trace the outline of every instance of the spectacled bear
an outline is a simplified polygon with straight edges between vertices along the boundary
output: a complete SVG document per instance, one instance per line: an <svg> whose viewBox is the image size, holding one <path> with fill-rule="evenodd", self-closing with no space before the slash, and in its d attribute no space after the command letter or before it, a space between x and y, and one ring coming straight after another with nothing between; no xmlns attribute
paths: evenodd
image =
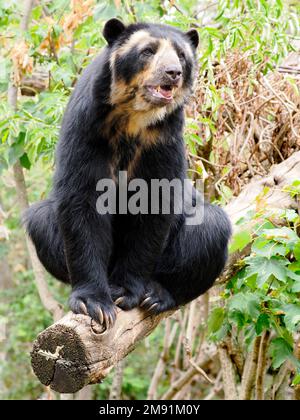
<svg viewBox="0 0 300 420"><path fill-rule="evenodd" d="M185 180L187 168L183 138L184 106L192 92L196 66L197 31L192 29L185 33L168 25L139 23L126 26L116 18L106 22L103 33L108 44L101 53L85 70L76 85L64 115L57 151L53 190L47 199L30 207L25 217L26 229L36 247L37 255L44 266L55 278L71 284L72 288L69 304L72 312L87 314L106 328L112 327L116 317L116 306L126 310L139 306L153 315L176 308L192 300L209 289L224 267L231 228L229 220L223 210L216 206L204 202L204 221L197 225L187 225L187 213L155 214L99 214L96 209L98 194L96 187L98 181L107 177L117 183L119 171L127 171L129 179L141 178L149 184L152 179Z"/></svg>

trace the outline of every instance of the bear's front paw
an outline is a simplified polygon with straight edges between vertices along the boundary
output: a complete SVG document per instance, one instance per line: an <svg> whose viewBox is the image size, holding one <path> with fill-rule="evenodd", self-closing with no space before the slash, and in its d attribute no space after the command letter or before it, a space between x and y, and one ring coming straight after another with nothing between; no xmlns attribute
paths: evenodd
<svg viewBox="0 0 300 420"><path fill-rule="evenodd" d="M143 300L140 305L141 308L151 314L157 314L171 310L177 308L176 302L175 301L169 292L158 283L154 281L148 285L146 293Z"/></svg>
<svg viewBox="0 0 300 420"><path fill-rule="evenodd" d="M111 299L109 295L101 294L101 295L96 292L92 292L85 287L79 288L73 290L70 297L69 302L70 309L76 314L80 314L89 315L93 320L102 325L105 330L113 327L116 319L116 307Z"/></svg>
<svg viewBox="0 0 300 420"><path fill-rule="evenodd" d="M109 280L110 292L113 300L117 306L124 310L130 310L134 308L134 307L138 307L145 293L145 283L144 279L134 275L130 273L122 273L118 272L113 273Z"/></svg>

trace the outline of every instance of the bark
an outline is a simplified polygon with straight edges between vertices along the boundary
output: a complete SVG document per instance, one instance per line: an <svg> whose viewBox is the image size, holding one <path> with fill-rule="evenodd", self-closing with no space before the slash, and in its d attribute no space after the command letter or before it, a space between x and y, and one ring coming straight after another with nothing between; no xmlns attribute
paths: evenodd
<svg viewBox="0 0 300 420"><path fill-rule="evenodd" d="M225 400L238 400L238 396L236 382L236 373L235 368L231 359L229 355L228 350L226 345L222 345L218 347L218 352L221 366L223 383L223 387L225 396Z"/></svg>
<svg viewBox="0 0 300 420"><path fill-rule="evenodd" d="M264 331L262 335L261 340L258 359L256 377L256 400L264 400L264 384L266 367L267 359L267 353L269 341L270 333L269 331Z"/></svg>
<svg viewBox="0 0 300 420"><path fill-rule="evenodd" d="M133 350L137 343L151 332L168 313L157 316L148 316L142 311L135 309L128 312L119 311L116 323L113 328L103 333L98 324L93 323L89 317L70 313L40 334L35 342L31 355L33 370L43 384L48 385L56 391L63 393L73 393L78 391L85 385L101 382L114 366Z"/></svg>
<svg viewBox="0 0 300 420"><path fill-rule="evenodd" d="M257 336L254 341L253 346L251 353L248 356L245 363L244 372L241 383L240 400L251 400L252 391L255 381L259 352L261 341L261 336Z"/></svg>
<svg viewBox="0 0 300 420"><path fill-rule="evenodd" d="M75 396L75 400L92 400L93 398L93 391L92 386L86 386L78 392ZM63 393L62 395L64 395Z"/></svg>
<svg viewBox="0 0 300 420"><path fill-rule="evenodd" d="M20 25L22 31L24 32L27 30L31 13L34 4L34 0L25 0L24 5L24 9L23 14Z"/></svg>
<svg viewBox="0 0 300 420"><path fill-rule="evenodd" d="M282 390L282 386L284 384L283 388L285 388L291 374L291 365L289 361L286 361L280 368L278 374L274 377L273 382L273 386L271 387L270 398L271 400L275 400L279 398L277 398L277 394L281 392L279 391Z"/></svg>
<svg viewBox="0 0 300 420"><path fill-rule="evenodd" d="M149 316L137 309L127 312L119 311L115 327L103 334L96 333L92 327L90 318L82 315L69 314L40 334L34 344L32 355L32 363L34 371L42 383L49 385L55 390L68 393L77 391L85 385L101 381L114 366L135 348L136 344L151 332L167 314L155 317ZM297 208L297 204L288 193L282 191L282 188L300 178L300 152L296 152L288 159L272 169L268 177L250 183L241 194L226 207L229 216L234 223L249 210L256 207L255 199L267 185L270 191L264 196L265 209L292 208ZM255 360L251 362L250 373L243 378L240 399L248 399L254 384L257 364L258 348L255 356ZM170 399L185 385L190 382L195 375L199 373L195 367L190 367L187 371L172 387L163 397ZM232 255L223 279L226 277L239 257Z"/></svg>
<svg viewBox="0 0 300 420"><path fill-rule="evenodd" d="M112 384L110 389L109 400L121 400L122 392L122 387L124 368L124 360L121 360L116 366Z"/></svg>
<svg viewBox="0 0 300 420"><path fill-rule="evenodd" d="M29 76L29 75L26 76L22 79L20 88L21 90L21 94L24 96L35 96L36 94L46 90L49 86L49 73L41 70L37 70Z"/></svg>

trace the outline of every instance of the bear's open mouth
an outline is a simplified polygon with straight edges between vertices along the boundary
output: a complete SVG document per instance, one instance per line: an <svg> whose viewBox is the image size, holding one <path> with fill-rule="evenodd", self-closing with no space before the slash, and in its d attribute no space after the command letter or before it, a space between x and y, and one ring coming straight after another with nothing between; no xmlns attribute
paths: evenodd
<svg viewBox="0 0 300 420"><path fill-rule="evenodd" d="M176 88L176 86L169 85L165 84L167 85L149 86L147 86L147 89L151 94L153 96L156 98L161 99L168 103L172 101L174 92Z"/></svg>

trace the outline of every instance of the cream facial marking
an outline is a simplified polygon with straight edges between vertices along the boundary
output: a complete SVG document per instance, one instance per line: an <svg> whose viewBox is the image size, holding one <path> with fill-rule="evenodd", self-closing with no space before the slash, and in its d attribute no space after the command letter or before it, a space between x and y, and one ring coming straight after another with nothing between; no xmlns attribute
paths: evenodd
<svg viewBox="0 0 300 420"><path fill-rule="evenodd" d="M117 56L125 55L127 53L133 48L137 46L141 48L145 47L148 43L152 41L156 41L156 39L152 37L151 36L148 31L143 30L139 30L141 31L134 32L131 36L126 43L119 48L112 52L110 60L110 66L113 71L114 67L114 64Z"/></svg>

